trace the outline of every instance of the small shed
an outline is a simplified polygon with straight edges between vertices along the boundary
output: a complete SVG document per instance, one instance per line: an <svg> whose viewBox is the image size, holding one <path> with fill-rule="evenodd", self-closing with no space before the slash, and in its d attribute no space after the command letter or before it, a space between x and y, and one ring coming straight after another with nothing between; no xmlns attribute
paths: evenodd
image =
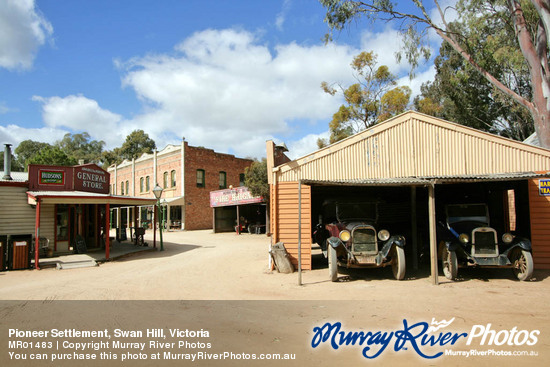
<svg viewBox="0 0 550 367"><path fill-rule="evenodd" d="M392 219L408 226L408 258L416 268L423 247L429 246L431 256L432 274L437 274L435 235L436 214L438 198L448 198L454 195L478 195L483 192L484 198L498 204L499 208L509 214L501 225L519 226L531 236L533 247L533 255L536 268L550 269L550 197L539 194L539 180L550 177L550 150L537 147L415 112L409 111L341 141L293 161L284 158L271 141L267 142L268 175L271 191L270 219L273 242L284 242L294 264L298 264L298 253L301 252L301 268L311 270L312 229L318 221L319 201L334 195L363 196L377 196L385 199L385 210Z"/></svg>

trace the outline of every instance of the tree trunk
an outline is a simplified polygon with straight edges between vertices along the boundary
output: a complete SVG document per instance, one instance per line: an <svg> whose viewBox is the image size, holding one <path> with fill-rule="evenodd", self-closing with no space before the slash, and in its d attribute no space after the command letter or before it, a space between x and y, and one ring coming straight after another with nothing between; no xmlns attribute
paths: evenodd
<svg viewBox="0 0 550 367"><path fill-rule="evenodd" d="M527 28L523 12L519 1L515 0L509 0L509 7L515 27L516 33L521 50L529 66L533 96L532 103L527 106L533 118L540 145L544 148L550 149L550 82L548 74L548 63L546 58L546 54L548 49L546 43L546 30L543 24L540 24L537 36L538 40L544 43L535 46L532 41L532 37ZM541 17L544 15L539 13Z"/></svg>

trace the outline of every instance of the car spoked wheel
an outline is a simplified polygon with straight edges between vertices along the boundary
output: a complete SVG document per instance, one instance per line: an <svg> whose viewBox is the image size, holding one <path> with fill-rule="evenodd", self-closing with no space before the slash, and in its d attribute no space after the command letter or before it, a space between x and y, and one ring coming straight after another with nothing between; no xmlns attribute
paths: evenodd
<svg viewBox="0 0 550 367"><path fill-rule="evenodd" d="M455 280L457 277L458 266L456 252L454 251L449 251L447 247L443 245L442 252L442 256L441 258L442 262L442 266L443 272L446 278L450 280Z"/></svg>
<svg viewBox="0 0 550 367"><path fill-rule="evenodd" d="M392 271L395 279L399 280L403 280L405 276L406 267L405 262L405 256L404 249L398 246L394 246L392 253Z"/></svg>
<svg viewBox="0 0 550 367"><path fill-rule="evenodd" d="M510 258L510 260L513 266L513 271L516 278L521 281L525 281L531 278L533 273L534 267L532 256L530 252L524 250L516 249Z"/></svg>

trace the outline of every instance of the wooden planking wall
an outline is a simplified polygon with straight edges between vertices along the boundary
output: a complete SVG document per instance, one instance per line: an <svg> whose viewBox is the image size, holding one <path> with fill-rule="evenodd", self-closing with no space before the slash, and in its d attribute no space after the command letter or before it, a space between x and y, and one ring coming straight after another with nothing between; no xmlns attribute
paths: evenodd
<svg viewBox="0 0 550 367"><path fill-rule="evenodd" d="M28 191L28 187L8 186L0 186L0 235L32 234L34 238L35 228L35 208L28 204L28 201L26 191Z"/></svg>
<svg viewBox="0 0 550 367"><path fill-rule="evenodd" d="M271 213L272 217L271 228L274 238L274 242L283 242L290 255L292 262L297 269L298 259L298 239L299 191L298 182L284 182L276 185L272 185ZM311 259L312 235L311 216L311 187L307 185L301 185L301 226L302 270L311 270L312 266Z"/></svg>
<svg viewBox="0 0 550 367"><path fill-rule="evenodd" d="M535 267L535 269L550 269L550 196L541 196L539 193L539 180L529 180L529 203L530 213L531 233L532 249Z"/></svg>

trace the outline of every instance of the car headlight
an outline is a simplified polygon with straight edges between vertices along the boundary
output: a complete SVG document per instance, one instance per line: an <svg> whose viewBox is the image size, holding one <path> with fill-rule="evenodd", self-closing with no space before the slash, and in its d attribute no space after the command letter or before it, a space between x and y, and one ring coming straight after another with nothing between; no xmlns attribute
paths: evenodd
<svg viewBox="0 0 550 367"><path fill-rule="evenodd" d="M509 244L513 241L514 237L511 233L504 233L502 237L502 241L507 244Z"/></svg>
<svg viewBox="0 0 550 367"><path fill-rule="evenodd" d="M464 244L467 244L469 241L469 237L468 235L463 233L459 235L459 241Z"/></svg>
<svg viewBox="0 0 550 367"><path fill-rule="evenodd" d="M390 234L389 231L385 230L382 230L378 232L378 238L382 241L386 241L390 238Z"/></svg>
<svg viewBox="0 0 550 367"><path fill-rule="evenodd" d="M348 242L351 237L350 231L344 230L340 232L339 237L342 242Z"/></svg>

